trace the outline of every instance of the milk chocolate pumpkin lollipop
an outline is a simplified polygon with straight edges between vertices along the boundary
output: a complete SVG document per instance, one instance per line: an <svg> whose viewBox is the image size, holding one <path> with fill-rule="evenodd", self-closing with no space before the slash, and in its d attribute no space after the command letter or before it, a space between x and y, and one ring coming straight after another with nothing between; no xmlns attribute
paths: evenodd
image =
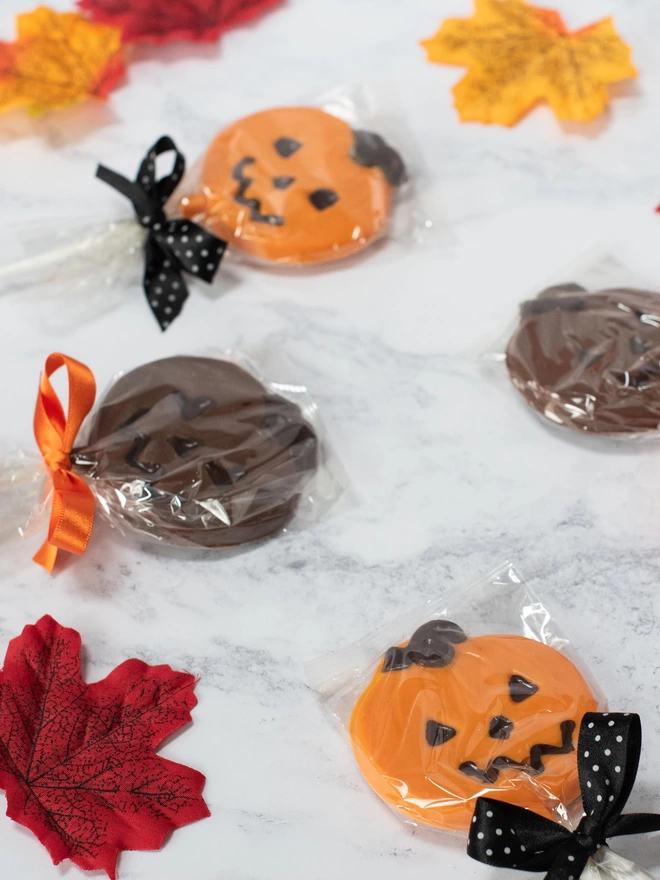
<svg viewBox="0 0 660 880"><path fill-rule="evenodd" d="M469 638L457 625L445 620L432 620L418 629L406 645L389 648L372 680L359 699L352 714L350 730L355 756L365 777L378 796L413 820L443 829L467 830L478 796L485 795L550 815L553 808L570 805L580 793L575 750L580 721L586 712L596 710L596 702L588 686L571 661L552 647L522 636L494 635Z"/></svg>
<svg viewBox="0 0 660 880"><path fill-rule="evenodd" d="M390 218L393 191L405 180L405 169L399 154L376 133L352 129L345 121L315 107L285 107L263 111L237 121L216 137L202 162L200 191L181 200L181 211L236 248L262 260L292 265L318 263L342 258L362 250L384 233Z"/></svg>
<svg viewBox="0 0 660 880"><path fill-rule="evenodd" d="M304 487L317 466L317 436L295 404L269 391L241 367L221 359L191 357L172 357L139 367L116 381L95 413L88 443L73 452L74 469L94 481L94 488L104 507L142 533L169 545L223 548L262 539L282 529L294 515Z"/></svg>
<svg viewBox="0 0 660 880"><path fill-rule="evenodd" d="M507 347L506 361L511 381L530 407L552 422L582 433L601 435L622 435L656 431L660 425L660 295L642 290L616 289L590 293L573 283L548 289L521 306L519 324Z"/></svg>

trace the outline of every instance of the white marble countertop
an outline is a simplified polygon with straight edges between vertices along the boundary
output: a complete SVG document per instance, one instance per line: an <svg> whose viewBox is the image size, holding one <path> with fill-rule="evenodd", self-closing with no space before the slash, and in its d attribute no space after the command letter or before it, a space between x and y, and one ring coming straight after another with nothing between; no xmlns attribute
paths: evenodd
<svg viewBox="0 0 660 880"><path fill-rule="evenodd" d="M564 5L573 28L612 12L641 69L638 84L618 88L610 111L591 127L562 126L542 107L512 130L458 124L449 91L460 71L427 64L417 41L432 34L443 16L469 14L469 0L291 0L279 10L224 37L218 46L141 50L110 106L74 110L34 121L17 111L0 118L0 191L3 225L42 216L121 211L117 195L92 178L97 160L132 175L146 147L167 131L192 159L222 124L256 109L305 100L343 83L393 81L425 165L425 196L451 223L452 239L418 247L387 247L346 268L295 278L241 270L240 283L217 300L194 293L181 319L161 336L140 292L76 331L52 334L14 297L0 298L3 443L32 449L31 421L38 376L47 352L60 349L91 365L102 388L114 372L162 356L216 346L260 347L266 341L285 350L319 402L338 453L351 477L356 503L303 532L292 533L231 558L184 561L145 552L99 525L86 555L51 578L29 561L34 544L3 548L0 602L0 657L9 639L46 612L83 633L88 680L96 680L129 656L188 670L200 676L194 724L165 747L163 754L204 771L211 818L176 832L161 853L125 853L119 861L122 880L334 880L339 877L397 880L509 876L468 860L461 838L438 839L406 827L367 789L349 751L322 715L302 673L304 661L363 635L393 615L512 558L554 611L617 710L637 710L643 717L646 751L630 808L660 810L660 653L657 636L660 595L660 460L657 444L594 447L548 431L506 387L485 377L478 356L512 322L518 302L596 242L605 242L635 273L660 282L660 219L652 211L660 199L660 6L653 0L588 0ZM53 867L46 852L29 832L0 815L2 876L43 880L84 876L72 866ZM660 875L658 843L630 838L614 848ZM8 39L22 0L3 0L0 33Z"/></svg>

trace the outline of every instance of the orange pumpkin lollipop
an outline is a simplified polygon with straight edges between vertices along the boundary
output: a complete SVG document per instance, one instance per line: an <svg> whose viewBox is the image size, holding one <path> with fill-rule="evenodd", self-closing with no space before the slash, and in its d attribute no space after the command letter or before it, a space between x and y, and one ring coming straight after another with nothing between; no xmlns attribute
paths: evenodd
<svg viewBox="0 0 660 880"><path fill-rule="evenodd" d="M185 217L193 218L234 247L262 260L292 265L318 263L342 258L360 251L384 233L390 217L393 190L405 180L405 170L400 156L378 134L354 130L343 120L314 107L287 107L259 112L236 122L216 137L203 160L200 191L183 199L180 206Z"/></svg>
<svg viewBox="0 0 660 880"><path fill-rule="evenodd" d="M470 638L454 623L437 619L420 627L405 646L389 648L373 679L354 707L350 729L355 755L366 780L381 798L415 821L446 829L467 830L479 795L503 800L551 817L553 808L570 805L580 794L576 756L577 731L584 713L597 710L596 700L575 666L556 649L522 636L493 635Z"/></svg>

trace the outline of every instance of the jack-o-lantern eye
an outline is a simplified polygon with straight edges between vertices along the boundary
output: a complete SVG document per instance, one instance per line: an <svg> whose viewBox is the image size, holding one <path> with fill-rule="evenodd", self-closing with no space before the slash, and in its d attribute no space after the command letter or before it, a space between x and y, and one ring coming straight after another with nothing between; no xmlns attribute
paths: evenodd
<svg viewBox="0 0 660 880"><path fill-rule="evenodd" d="M128 465L149 475L155 475L160 469L160 465L152 462L143 461L139 460L139 456L149 444L151 439L150 435L138 434L135 438L133 443L125 459Z"/></svg>
<svg viewBox="0 0 660 880"><path fill-rule="evenodd" d="M519 675L512 675L509 680L509 692L512 702L516 703L520 703L531 697L539 691L538 686Z"/></svg>
<svg viewBox="0 0 660 880"><path fill-rule="evenodd" d="M428 745L432 747L441 746L456 736L457 730L449 725L445 725L435 721L429 720L426 725L425 734Z"/></svg>
<svg viewBox="0 0 660 880"><path fill-rule="evenodd" d="M338 194L333 190L325 188L319 188L311 193L308 199L317 210L322 211L334 205L339 199Z"/></svg>
<svg viewBox="0 0 660 880"><path fill-rule="evenodd" d="M492 738L505 740L509 738L514 727L514 723L505 716L497 716L492 718L489 727L489 736Z"/></svg>
<svg viewBox="0 0 660 880"><path fill-rule="evenodd" d="M285 137L281 137L274 142L274 147L278 154L283 158L288 158L301 148L302 143L292 138Z"/></svg>

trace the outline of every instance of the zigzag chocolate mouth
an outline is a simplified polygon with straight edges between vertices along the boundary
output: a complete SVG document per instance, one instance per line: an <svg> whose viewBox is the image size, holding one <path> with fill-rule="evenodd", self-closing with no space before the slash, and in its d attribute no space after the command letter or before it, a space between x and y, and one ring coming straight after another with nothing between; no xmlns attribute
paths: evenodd
<svg viewBox="0 0 660 880"><path fill-rule="evenodd" d="M261 213L261 200L254 197L247 197L246 192L254 180L244 174L244 169L256 161L254 157L245 157L237 163L232 172L232 177L240 184L234 196L234 201L250 209L250 218L255 222L260 222L278 226L284 224L284 217L276 214L265 214Z"/></svg>
<svg viewBox="0 0 660 880"><path fill-rule="evenodd" d="M476 778L483 783L494 784L499 777L501 769L516 769L531 776L537 776L546 770L541 758L548 755L568 754L575 750L572 737L576 727L575 721L565 721L560 724L560 729L562 737L562 746L556 746L545 744L537 744L532 747L529 758L527 762L519 762L505 755L496 758L489 762L485 769L481 769L473 762L463 762L458 769L467 776Z"/></svg>

